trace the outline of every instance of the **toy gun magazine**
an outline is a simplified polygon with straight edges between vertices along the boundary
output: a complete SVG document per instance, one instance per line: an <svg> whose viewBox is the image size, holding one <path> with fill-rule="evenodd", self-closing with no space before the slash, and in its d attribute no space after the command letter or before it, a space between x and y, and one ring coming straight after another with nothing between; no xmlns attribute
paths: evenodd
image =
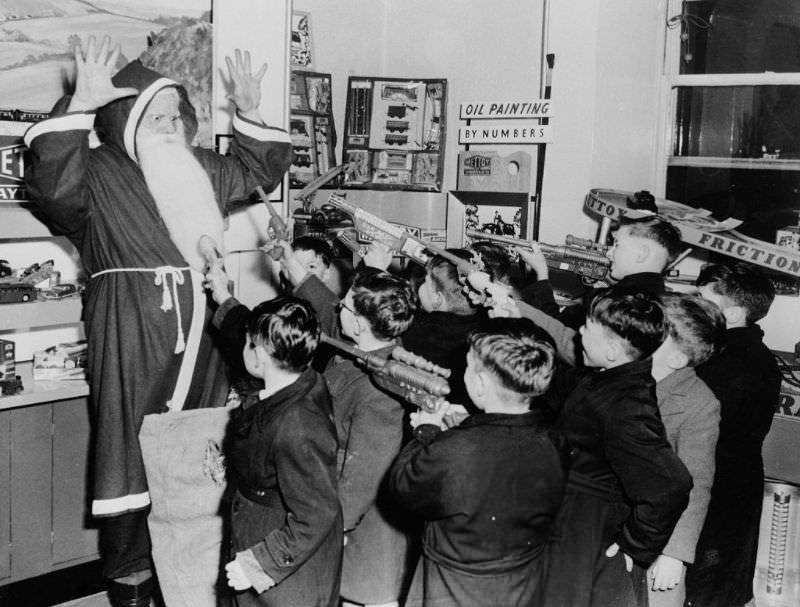
<svg viewBox="0 0 800 607"><path fill-rule="evenodd" d="M435 412L444 402L450 390L447 378L450 374L450 370L439 367L419 356L413 354L399 346L395 347L388 359L372 353L361 350L340 340L323 334L322 341L355 358L363 365L372 376L376 384L388 392L394 394L415 406L430 412Z"/></svg>
<svg viewBox="0 0 800 607"><path fill-rule="evenodd" d="M572 272L580 276L587 282L593 282L605 278L611 262L606 256L607 247L590 240L567 235L564 245L555 245L503 236L472 230L467 230L465 235L474 240L483 240L505 245L531 249L533 244L538 244L549 266L553 268Z"/></svg>

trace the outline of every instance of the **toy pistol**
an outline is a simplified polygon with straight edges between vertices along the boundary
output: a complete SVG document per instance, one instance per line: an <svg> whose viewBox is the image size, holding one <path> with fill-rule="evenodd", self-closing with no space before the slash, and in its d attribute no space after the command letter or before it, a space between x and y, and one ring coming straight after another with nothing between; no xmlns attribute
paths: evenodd
<svg viewBox="0 0 800 607"><path fill-rule="evenodd" d="M390 358L386 359L373 353L363 351L340 340L324 334L320 340L356 358L367 370L380 387L417 407L433 413L442 406L450 390L447 380L451 371L435 365L426 359L411 353L399 346L392 350Z"/></svg>
<svg viewBox="0 0 800 607"><path fill-rule="evenodd" d="M570 271L580 276L585 280L591 282L603 279L607 273L611 262L606 256L607 247L587 239L583 239L570 235L566 236L565 245L554 245L533 241L520 239L472 230L467 230L465 235L474 240L484 240L506 245L531 249L533 244L538 244L549 266L553 268Z"/></svg>

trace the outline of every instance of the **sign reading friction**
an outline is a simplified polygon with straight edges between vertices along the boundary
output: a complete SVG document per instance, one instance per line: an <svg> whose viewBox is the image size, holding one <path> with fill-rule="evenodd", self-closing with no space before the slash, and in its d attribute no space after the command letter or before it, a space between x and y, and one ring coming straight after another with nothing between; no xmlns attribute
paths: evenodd
<svg viewBox="0 0 800 607"><path fill-rule="evenodd" d="M667 200L668 205L658 205L659 215L672 222L680 231L684 242L783 273L800 277L800 254L794 252L790 249L781 247L746 236L732 229L721 229L711 224L718 223L702 215L697 209ZM592 190L586 198L584 204L586 210L605 218L618 219L624 214L641 214L626 207L624 196L620 196L621 192L614 191Z"/></svg>

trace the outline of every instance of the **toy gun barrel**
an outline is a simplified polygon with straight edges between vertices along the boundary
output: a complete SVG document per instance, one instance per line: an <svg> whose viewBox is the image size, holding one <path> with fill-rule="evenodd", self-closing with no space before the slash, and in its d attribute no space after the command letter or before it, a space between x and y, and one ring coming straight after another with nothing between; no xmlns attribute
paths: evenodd
<svg viewBox="0 0 800 607"><path fill-rule="evenodd" d="M274 237L285 240L289 237L289 231L287 225L283 219L274 209L263 187L259 185L256 187L256 191L267 209L270 217L268 224L274 233Z"/></svg>
<svg viewBox="0 0 800 607"><path fill-rule="evenodd" d="M304 200L311 197L318 189L335 178L344 171L346 165L342 164L331 169L310 182L294 195L294 200Z"/></svg>
<svg viewBox="0 0 800 607"><path fill-rule="evenodd" d="M538 244L545 256L568 257L587 261L605 266L610 266L610 261L601 250L583 248L581 245L570 246L574 243L586 243L587 239L580 239L568 235L566 245L555 245L503 236L471 230L467 230L465 234L471 238L526 248L531 248L533 244Z"/></svg>
<svg viewBox="0 0 800 607"><path fill-rule="evenodd" d="M359 349L338 339L323 334L320 340L362 361L377 379L389 380L378 382L385 388L419 406L424 402L436 401L446 396L450 390L448 383L443 375L449 375L449 371L435 365L397 346L392 353L392 358L388 359Z"/></svg>

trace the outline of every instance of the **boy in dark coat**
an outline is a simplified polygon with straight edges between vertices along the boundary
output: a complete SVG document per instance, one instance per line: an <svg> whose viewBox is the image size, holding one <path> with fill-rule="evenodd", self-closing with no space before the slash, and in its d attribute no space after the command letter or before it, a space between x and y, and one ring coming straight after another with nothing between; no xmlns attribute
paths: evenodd
<svg viewBox="0 0 800 607"><path fill-rule="evenodd" d="M242 351L246 370L264 382L255 404L244 403L229 425L226 450L231 508L227 513L231 539L231 561L225 566L230 587L243 592L236 597L237 605L335 607L338 603L343 538L342 517L336 490L336 464L337 440L329 392L323 379L310 365L319 340L321 328L309 303L290 297L280 297L257 306L251 313L231 297L223 298L227 277L212 282L215 299L223 302L213 320L227 340L241 343L243 335L247 337Z"/></svg>
<svg viewBox="0 0 800 607"><path fill-rule="evenodd" d="M700 295L718 305L726 320L726 343L718 354L696 369L697 375L706 382L720 402L721 419L715 459L716 468L707 517L698 543L695 563L687 571L687 598L690 605L700 607L735 607L744 605L752 599L764 481L761 450L778 402L781 378L774 356L762 342L763 333L756 323L766 315L774 298L774 288L757 266L741 262L730 266L716 264L704 267L697 278Z"/></svg>
<svg viewBox="0 0 800 607"><path fill-rule="evenodd" d="M656 297L665 291L664 273L681 252L683 247L679 230L669 222L658 217L647 216L635 219L623 217L618 228L614 234L613 244L606 254L611 261L607 279L609 283L617 288L618 292L642 292ZM576 329L582 325L588 306L599 290L591 288L583 297L583 303L566 307L556 316L564 325ZM547 281L546 264L543 273L537 269L537 279ZM530 256L526 251L519 251L526 263L531 263ZM540 325L538 318L533 319Z"/></svg>
<svg viewBox="0 0 800 607"><path fill-rule="evenodd" d="M484 309L471 303L463 289L456 266L444 258L436 256L428 263L424 281L418 288L420 308L415 315L414 320L402 339L405 348L437 365L451 370L449 399L451 403L464 405L472 413L476 412L469 400L464 385L464 374L466 355L468 347L467 339L470 332L478 328L487 317ZM471 254L463 250L453 248L452 253L469 259Z"/></svg>
<svg viewBox="0 0 800 607"><path fill-rule="evenodd" d="M425 519L424 556L414 577L406 605L477 607L531 605L537 590L544 546L563 492L564 474L559 448L539 421L539 412L529 410L531 399L545 391L552 375L554 356L553 346L536 338L536 328L526 319L496 319L488 322L484 330L471 333L464 377L467 393L480 411L444 433L440 427L446 407L435 413L413 413L414 438L403 450L393 466L390 478L392 492L403 507Z"/></svg>
<svg viewBox="0 0 800 607"><path fill-rule="evenodd" d="M570 469L565 496L554 528L544 583L542 606L551 607L599 607L636 605L643 583L644 570L660 553L686 505L692 485L691 477L668 443L656 404L655 381L651 374L651 355L665 339L664 314L655 301L644 294L618 294L612 289L594 299L581 332L584 364L596 370L582 379L568 397L555 427L570 445Z"/></svg>
<svg viewBox="0 0 800 607"><path fill-rule="evenodd" d="M387 494L384 481L392 462L401 449L404 412L402 401L380 388L361 364L348 357L336 355L323 373L330 389L339 441L337 470L346 541L343 560L341 594L345 605L398 605L406 580L409 539ZM284 264L291 279L296 284L295 293L310 302L318 312L324 331L333 336L352 340L359 349L387 359L398 340L411 323L416 309L416 299L408 282L376 268L365 266L356 271L353 282L341 300L310 271L306 271L296 253L284 246Z"/></svg>

